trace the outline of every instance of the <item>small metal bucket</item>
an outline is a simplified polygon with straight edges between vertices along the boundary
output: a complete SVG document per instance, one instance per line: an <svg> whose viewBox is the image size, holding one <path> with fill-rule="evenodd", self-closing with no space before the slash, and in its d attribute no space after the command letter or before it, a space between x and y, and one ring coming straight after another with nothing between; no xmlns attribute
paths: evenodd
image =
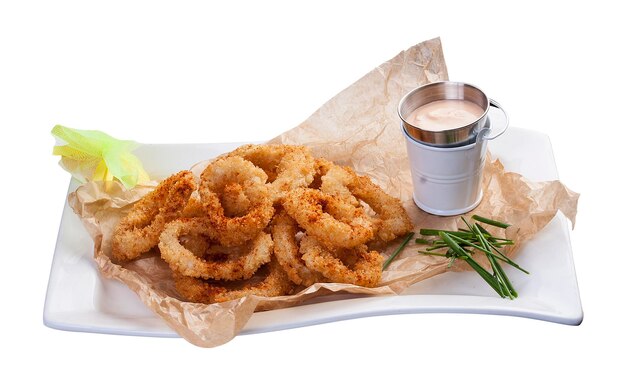
<svg viewBox="0 0 626 380"><path fill-rule="evenodd" d="M478 206L482 199L482 175L485 162L488 142L504 133L508 126L508 116L497 102L490 99L478 88L469 84L454 82L436 82L416 88L403 97L398 106L398 111L405 137L413 184L413 200L419 208L431 214L445 216L463 214ZM427 131L412 125L406 121L409 114L420 106L434 101L447 99L470 101L480 106L484 111L478 119L469 124L454 129L439 131Z"/></svg>

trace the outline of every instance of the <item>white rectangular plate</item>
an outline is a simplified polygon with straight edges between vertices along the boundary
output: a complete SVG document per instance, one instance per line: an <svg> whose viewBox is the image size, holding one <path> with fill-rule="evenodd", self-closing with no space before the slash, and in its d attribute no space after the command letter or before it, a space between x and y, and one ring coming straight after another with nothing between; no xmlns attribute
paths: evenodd
<svg viewBox="0 0 626 380"><path fill-rule="evenodd" d="M498 297L475 272L446 273L416 284L397 296L358 297L348 296L329 296L320 302L284 309L255 313L241 333L256 333L297 327L367 316L406 313L478 313L517 316L575 325L581 323L583 316L574 266L567 219L560 212L541 232L523 246L516 261L532 273L528 276L516 270L507 271L520 297L512 301ZM93 243L78 218L66 203L62 217L50 275L44 310L44 322L46 326L63 330L146 336L177 336L161 319L144 306L136 295L121 283L101 277L93 260ZM505 134L489 144L493 156L501 159L507 170L517 172L534 181L542 181L559 179L549 138L544 134L511 127ZM193 164L234 148L240 144L190 144L186 145L144 145L136 151L150 173L156 176L163 176L176 171L189 168ZM79 184L72 180L67 193L74 191Z"/></svg>

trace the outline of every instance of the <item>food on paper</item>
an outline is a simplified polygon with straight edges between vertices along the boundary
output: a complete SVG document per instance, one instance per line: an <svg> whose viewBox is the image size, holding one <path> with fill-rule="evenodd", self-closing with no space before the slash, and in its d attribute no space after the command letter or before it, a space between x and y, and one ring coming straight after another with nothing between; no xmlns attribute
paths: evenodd
<svg viewBox="0 0 626 380"><path fill-rule="evenodd" d="M332 162L322 158L316 158L314 164L315 173L314 174L313 180L309 186L311 188L320 189L322 185L322 177L324 177L330 169L335 166Z"/></svg>
<svg viewBox="0 0 626 380"><path fill-rule="evenodd" d="M358 176L352 169L345 167L335 166L328 169L322 180L321 187L322 192L337 196L347 201L353 206L360 207L362 202L366 203L377 215L373 218L375 234L377 238L384 242L390 241L404 235L412 229L412 224L399 200L385 193L380 187L373 183L369 177L363 176Z"/></svg>
<svg viewBox="0 0 626 380"><path fill-rule="evenodd" d="M300 187L306 187L313 181L313 177L315 173L315 162L313 158L303 146L284 145L257 145L249 144L238 148L232 152L227 156L239 156L251 162L265 171L268 176L268 187L271 193L272 200L277 201L281 200L288 191Z"/></svg>
<svg viewBox="0 0 626 380"><path fill-rule="evenodd" d="M346 201L334 195L325 193L320 190L299 188L289 192L284 201L283 206L289 215L295 219L304 229L308 234L316 236L326 244L343 248L352 248L372 240L374 233L373 223L363 207L354 207Z"/></svg>
<svg viewBox="0 0 626 380"><path fill-rule="evenodd" d="M260 267L270 261L273 251L273 243L270 235L260 231L255 238L239 247L222 247L210 244L211 240L217 240L217 235L203 219L179 219L169 223L161 235L158 246L162 257L170 266L172 270L176 271L186 276L208 279L225 280L234 280L247 279L253 276ZM193 247L186 247L180 240L191 236Z"/></svg>
<svg viewBox="0 0 626 380"><path fill-rule="evenodd" d="M269 189L266 183L268 177L263 170L243 158L234 156L232 157L220 158L208 165L201 175L201 180L199 191L208 222L217 233L217 238L224 246L234 246L242 244L252 239L267 226L274 213L273 204ZM250 202L250 206L245 215L230 217L226 215L225 210L219 195L228 184L236 184L242 186L243 196Z"/></svg>
<svg viewBox="0 0 626 380"><path fill-rule="evenodd" d="M303 234L298 225L285 211L282 211L273 218L271 229L274 242L274 251L276 258L292 282L298 285L309 286L319 282L325 282L324 276L308 267L302 259L298 237L302 238Z"/></svg>
<svg viewBox="0 0 626 380"><path fill-rule="evenodd" d="M382 273L382 265L384 258L376 251L370 251L366 245L360 245L349 249L343 248L336 248L331 251L313 237L307 235L302 238L300 245L300 249L302 253L302 258L307 266L317 271L333 282L338 282L349 283L366 287L373 287L377 285L380 280Z"/></svg>
<svg viewBox="0 0 626 380"><path fill-rule="evenodd" d="M249 198L248 198L242 185L238 183L228 183L223 187L220 199L226 217L237 217L245 215L250 208L252 204Z"/></svg>
<svg viewBox="0 0 626 380"><path fill-rule="evenodd" d="M192 193L196 187L196 182L193 175L190 171L182 171L161 182L156 189L134 204L132 209L116 226L112 243L112 257L119 261L129 261L137 258L142 254L147 252L159 243L159 237L166 224L180 216L187 204Z"/></svg>
<svg viewBox="0 0 626 380"><path fill-rule="evenodd" d="M293 290L293 285L278 263L274 259L264 267L260 274L261 278L243 283L239 282L221 282L207 281L174 273L175 286L178 292L188 301L202 303L211 303L231 301L249 295L272 297L288 294Z"/></svg>
<svg viewBox="0 0 626 380"><path fill-rule="evenodd" d="M358 175L351 169L320 158L314 159L305 146L273 145L247 145L219 157L208 164L197 180L190 171L181 171L164 180L151 192L138 201L116 227L113 238L113 259L123 262L137 258L147 251L158 249L160 256L172 269L176 289L181 297L189 301L206 303L223 302L249 295L270 297L289 294L295 290L324 282L346 283L366 287L376 287L381 280L383 256L367 244L379 246L411 230L412 226L406 212L398 200L385 193L367 177Z"/></svg>

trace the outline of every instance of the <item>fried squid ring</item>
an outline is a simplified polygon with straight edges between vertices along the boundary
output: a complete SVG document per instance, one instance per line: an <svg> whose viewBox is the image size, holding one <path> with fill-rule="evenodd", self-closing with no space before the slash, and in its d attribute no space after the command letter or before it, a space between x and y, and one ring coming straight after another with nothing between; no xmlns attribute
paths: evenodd
<svg viewBox="0 0 626 380"><path fill-rule="evenodd" d="M242 216L251 208L251 202L247 197L241 185L237 183L230 183L225 186L220 195L220 200L223 207L225 215L229 217ZM183 217L204 217L207 213L203 206L198 192L194 192L190 198L181 215Z"/></svg>
<svg viewBox="0 0 626 380"><path fill-rule="evenodd" d="M204 208L198 192L197 191L192 193L187 203L181 213L180 217L186 218L201 217L206 217L206 212Z"/></svg>
<svg viewBox="0 0 626 380"><path fill-rule="evenodd" d="M322 192L318 190L298 188L288 193L283 202L283 207L290 216L296 220L298 224L304 228L307 233L316 237L325 244L343 248L351 248L365 243L371 239L374 235L372 223L363 208L356 208L337 197Z"/></svg>
<svg viewBox="0 0 626 380"><path fill-rule="evenodd" d="M264 267L260 269L258 274L265 274L259 281L249 280L242 284L238 281L233 283L225 282L206 281L201 279L185 276L174 271L175 287L181 296L188 301L200 303L211 303L224 302L244 297L250 295L254 295L264 297L270 297L279 296L291 293L293 286L286 274L276 260L274 259Z"/></svg>
<svg viewBox="0 0 626 380"><path fill-rule="evenodd" d="M326 193L338 196L347 201L352 205L356 207L361 206L360 202L352 193L351 186L356 179L356 175L350 170L348 170L341 166L334 165L328 169L323 177L322 176L320 190Z"/></svg>
<svg viewBox="0 0 626 380"><path fill-rule="evenodd" d="M322 177L326 175L327 173L334 165L333 163L325 159L321 158L315 158L314 163L315 172L313 180L309 186L311 188L316 189L320 189L322 184Z"/></svg>
<svg viewBox="0 0 626 380"><path fill-rule="evenodd" d="M373 220L377 238L385 242L393 240L399 236L404 235L412 230L413 226L406 211L399 200L387 194L367 176L359 176L351 169L347 167L337 166L332 166L322 178L321 191L338 196L345 200L356 207L360 206L359 200L369 205L376 214L376 216Z"/></svg>
<svg viewBox="0 0 626 380"><path fill-rule="evenodd" d="M413 227L412 223L400 200L391 196L386 193L367 176L355 176L355 179L349 187L353 194L359 199L369 205L376 214L378 220L376 222L376 237L384 242L388 242L411 231Z"/></svg>
<svg viewBox="0 0 626 380"><path fill-rule="evenodd" d="M284 197L287 192L293 189L301 187L307 187L313 180L315 173L315 162L308 149L303 146L281 145L245 145L229 153L227 157L237 156L249 161L264 170L268 177L269 185L272 198L274 202L279 201Z"/></svg>
<svg viewBox="0 0 626 380"><path fill-rule="evenodd" d="M242 186L238 183L229 183L224 186L221 195L221 203L224 209L225 215L229 217L236 217L245 215L250 208L252 204L246 195Z"/></svg>
<svg viewBox="0 0 626 380"><path fill-rule="evenodd" d="M219 159L209 164L202 174L199 191L209 222L218 233L218 239L222 245L229 246L240 245L253 238L268 225L275 211L266 185L267 175L258 167L240 157L228 157ZM244 195L251 204L244 215L232 217L228 217L220 199L220 195L224 189L233 184L240 184Z"/></svg>
<svg viewBox="0 0 626 380"><path fill-rule="evenodd" d="M331 281L336 282L347 283L367 287L376 287L380 281L382 274L382 265L384 258L376 251L369 251L364 244L348 250L344 249L340 249L332 252L320 244L318 240L311 236L306 235L301 239L300 246L300 250L302 253L302 258L308 267L319 272Z"/></svg>
<svg viewBox="0 0 626 380"><path fill-rule="evenodd" d="M189 171L181 171L160 182L156 188L134 204L130 212L120 220L115 229L112 239L112 258L118 261L127 261L135 259L158 244L160 234L167 223L179 216L186 205L192 193L197 187L194 175Z"/></svg>
<svg viewBox="0 0 626 380"><path fill-rule="evenodd" d="M196 236L200 235L211 241L216 235L203 219L179 219L169 223L160 236L159 248L163 259L168 263L171 269L186 276L208 279L225 280L237 280L250 278L264 264L270 261L273 251L273 243L270 235L263 232L259 233L252 241L242 247L226 248L220 247L209 252L207 247L201 252L194 252L184 246L180 239L187 235ZM220 260L210 260L218 252L227 258ZM192 246L199 250L203 247L194 238ZM209 260L199 257L200 253L205 254ZM242 252L236 252L241 248Z"/></svg>
<svg viewBox="0 0 626 380"><path fill-rule="evenodd" d="M315 283L326 281L320 273L310 270L301 259L301 255L296 237L298 230L296 222L283 211L276 215L272 221L272 238L274 242L274 252L277 260L291 281L298 285L302 285L307 287Z"/></svg>

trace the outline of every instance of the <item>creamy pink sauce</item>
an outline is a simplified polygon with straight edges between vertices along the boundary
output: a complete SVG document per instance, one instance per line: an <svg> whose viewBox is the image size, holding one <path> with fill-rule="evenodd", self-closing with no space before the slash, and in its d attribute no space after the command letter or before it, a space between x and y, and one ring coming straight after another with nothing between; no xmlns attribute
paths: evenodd
<svg viewBox="0 0 626 380"><path fill-rule="evenodd" d="M406 120L410 124L423 130L434 131L441 131L453 129L465 126L477 120L484 112L482 108L473 102L465 100L440 100L422 105L410 113Z"/></svg>

